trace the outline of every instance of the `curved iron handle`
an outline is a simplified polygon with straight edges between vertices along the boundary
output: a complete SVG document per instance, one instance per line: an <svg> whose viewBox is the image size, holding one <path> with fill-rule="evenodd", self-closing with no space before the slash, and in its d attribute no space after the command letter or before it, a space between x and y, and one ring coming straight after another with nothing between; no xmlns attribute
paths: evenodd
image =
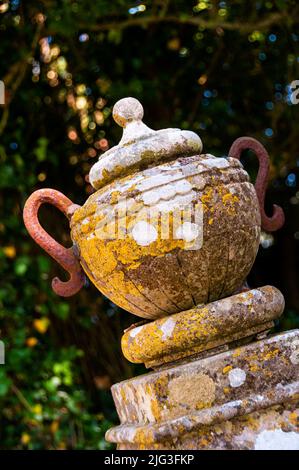
<svg viewBox="0 0 299 470"><path fill-rule="evenodd" d="M23 217L26 228L33 239L39 245L69 273L70 279L64 282L55 276L52 281L52 288L56 294L65 297L71 296L79 291L85 282L85 276L79 262L74 253L72 248L65 248L51 237L41 226L38 219L38 211L41 205L45 203L51 204L58 208L65 215L70 218L74 212L79 206L73 204L71 200L58 191L46 188L35 191L26 201L23 212Z"/></svg>
<svg viewBox="0 0 299 470"><path fill-rule="evenodd" d="M261 224L263 229L270 232L277 230L284 224L285 218L282 208L274 204L273 207L273 214L271 218L267 216L264 209L264 203L269 173L269 156L263 145L255 139L250 137L240 137L234 141L229 151L229 157L237 158L239 161L242 151L248 149L254 151L259 161L259 169L255 184L255 188L259 202L261 217Z"/></svg>

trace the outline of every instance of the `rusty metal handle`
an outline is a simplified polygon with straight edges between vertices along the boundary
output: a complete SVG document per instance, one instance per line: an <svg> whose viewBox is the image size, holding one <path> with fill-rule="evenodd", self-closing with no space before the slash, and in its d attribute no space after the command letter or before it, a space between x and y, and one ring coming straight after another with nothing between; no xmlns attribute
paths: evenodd
<svg viewBox="0 0 299 470"><path fill-rule="evenodd" d="M263 145L255 139L250 137L240 137L234 141L229 151L229 157L240 159L243 150L253 150L259 161L259 169L255 184L255 187L259 203L261 216L261 224L263 229L270 232L281 228L285 220L284 213L281 207L274 204L273 207L273 213L272 217L268 217L265 212L264 205L265 196L269 174L269 156Z"/></svg>
<svg viewBox="0 0 299 470"><path fill-rule="evenodd" d="M73 204L71 200L58 191L46 188L35 191L28 199L25 204L23 212L23 217L26 228L33 239L39 245L69 273L70 279L64 282L55 276L52 281L52 288L56 294L65 297L71 296L79 291L85 282L85 276L78 260L71 248L65 248L51 237L41 226L38 219L38 212L41 205L45 203L51 204L58 208L65 215L70 218L73 213L79 206Z"/></svg>

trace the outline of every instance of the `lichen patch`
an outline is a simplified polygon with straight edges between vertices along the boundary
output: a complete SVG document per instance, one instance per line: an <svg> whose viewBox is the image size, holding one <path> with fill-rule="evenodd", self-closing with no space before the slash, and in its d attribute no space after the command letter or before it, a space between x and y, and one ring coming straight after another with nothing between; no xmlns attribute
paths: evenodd
<svg viewBox="0 0 299 470"><path fill-rule="evenodd" d="M142 324L141 326L139 326L135 328L130 331L130 336L134 338L135 338L135 337L143 328Z"/></svg>
<svg viewBox="0 0 299 470"><path fill-rule="evenodd" d="M299 433L293 432L285 432L280 429L274 430L263 430L257 437L255 444L255 450L299 450Z"/></svg>
<svg viewBox="0 0 299 470"><path fill-rule="evenodd" d="M177 405L184 405L192 409L199 409L212 404L215 399L215 383L207 374L200 374L198 375L184 376L178 377L170 381L169 386L169 403Z"/></svg>
<svg viewBox="0 0 299 470"><path fill-rule="evenodd" d="M290 356L290 361L293 362L291 363L296 365L299 364L299 347L298 350L293 351L291 355Z"/></svg>
<svg viewBox="0 0 299 470"><path fill-rule="evenodd" d="M162 336L162 340L165 340L171 337L174 329L176 325L176 322L171 318L169 318L161 325L160 330L161 330L163 334Z"/></svg>
<svg viewBox="0 0 299 470"><path fill-rule="evenodd" d="M244 384L244 383L246 379L246 375L245 371L239 368L235 368L231 370L230 370L228 374L228 377L230 384L231 387L236 388Z"/></svg>

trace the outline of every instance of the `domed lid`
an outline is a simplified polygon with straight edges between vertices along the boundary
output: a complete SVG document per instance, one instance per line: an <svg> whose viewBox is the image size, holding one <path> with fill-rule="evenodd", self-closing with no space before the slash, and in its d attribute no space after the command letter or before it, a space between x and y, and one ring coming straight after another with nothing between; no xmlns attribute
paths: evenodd
<svg viewBox="0 0 299 470"><path fill-rule="evenodd" d="M140 102L134 98L130 97L119 100L115 105L113 109L113 118L123 129L123 135L118 145L115 146L100 156L98 162L93 165L89 174L89 181L96 190L117 178L125 176L139 170L148 168L179 157L187 157L201 152L202 148L202 143L200 137L193 132L174 128L165 129L156 131L152 130L142 122L143 114L143 108Z"/></svg>

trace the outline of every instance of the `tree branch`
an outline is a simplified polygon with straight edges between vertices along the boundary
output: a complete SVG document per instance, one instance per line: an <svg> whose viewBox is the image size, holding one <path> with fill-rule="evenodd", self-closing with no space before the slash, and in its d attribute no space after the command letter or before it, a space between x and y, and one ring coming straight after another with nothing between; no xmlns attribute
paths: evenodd
<svg viewBox="0 0 299 470"><path fill-rule="evenodd" d="M29 412L32 412L32 408L30 404L27 400L22 393L14 383L13 385L12 383L11 388L13 392L18 398L19 400L23 405Z"/></svg>
<svg viewBox="0 0 299 470"><path fill-rule="evenodd" d="M263 31L276 24L280 24L285 20L294 21L293 16L289 15L285 12L275 12L277 13L270 14L262 20L256 22L248 23L240 21L233 22L223 21L219 18L213 19L204 19L200 17L194 16L181 17L173 15L157 16L141 16L134 18L130 18L126 20L94 24L79 23L78 27L83 30L90 31L104 31L116 29L117 30L123 30L127 28L139 26L140 27L145 27L151 24L165 23L169 23L185 25L190 25L198 27L202 27L208 29L215 29L219 27L225 30L238 31L243 34L249 33L255 30Z"/></svg>

